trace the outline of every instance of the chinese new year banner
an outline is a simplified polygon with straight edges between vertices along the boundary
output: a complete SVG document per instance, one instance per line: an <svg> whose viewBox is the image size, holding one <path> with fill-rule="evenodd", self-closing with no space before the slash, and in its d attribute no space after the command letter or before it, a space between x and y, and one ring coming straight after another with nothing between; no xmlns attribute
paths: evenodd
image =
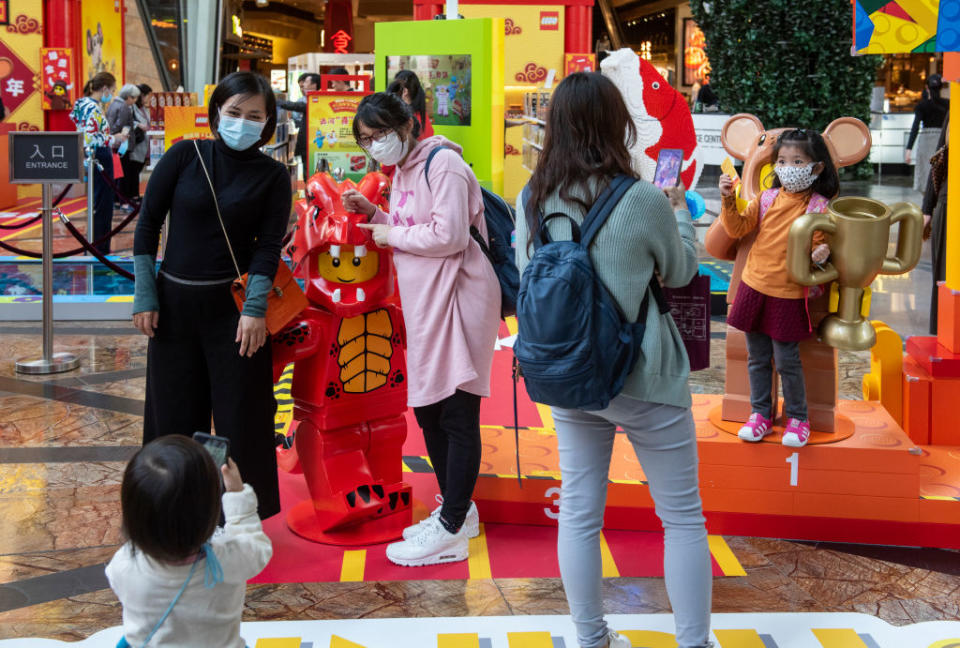
<svg viewBox="0 0 960 648"><path fill-rule="evenodd" d="M44 110L70 110L76 98L76 84L73 69L73 51L69 48L42 48L41 53L41 62L42 66L41 81L43 92L42 102Z"/></svg>
<svg viewBox="0 0 960 648"><path fill-rule="evenodd" d="M84 0L81 4L81 41L84 47L82 62L82 70L86 76L84 83L99 72L105 71L114 75L117 79L118 87L124 83L123 0Z"/></svg>
<svg viewBox="0 0 960 648"><path fill-rule="evenodd" d="M206 107L190 106L165 106L164 111L164 122L165 126L164 139L164 150L168 150L174 144L185 139L213 139L213 135L209 128L208 111Z"/></svg>
<svg viewBox="0 0 960 648"><path fill-rule="evenodd" d="M472 96L471 79L471 55L423 55L421 56L389 56L387 62L387 83L389 84L400 70L410 70L417 74L426 94L428 117L434 125L467 126L471 124Z"/></svg>
<svg viewBox="0 0 960 648"><path fill-rule="evenodd" d="M343 170L346 178L358 181L367 173L370 161L364 150L354 141L352 123L364 94L356 92L341 93L313 92L307 94L307 128L297 137L307 137L308 165L308 176L326 168L331 171L338 168Z"/></svg>

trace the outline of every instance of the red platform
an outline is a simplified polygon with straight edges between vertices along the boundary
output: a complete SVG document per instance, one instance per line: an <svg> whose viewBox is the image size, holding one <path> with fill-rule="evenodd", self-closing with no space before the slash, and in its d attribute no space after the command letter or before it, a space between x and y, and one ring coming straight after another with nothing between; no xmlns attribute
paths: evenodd
<svg viewBox="0 0 960 648"><path fill-rule="evenodd" d="M697 428L702 496L710 533L828 541L960 548L960 447L917 445L877 402L841 401L837 413L846 439L794 449L773 443L747 444L720 428L726 424L719 420L720 395L694 395L693 412ZM531 404L520 386L520 456L523 485L517 483L513 420L508 367L510 350L495 353L493 398L486 402L482 423L484 453L475 498L487 522L555 525L560 482L556 440L548 409ZM644 474L625 435L618 435L614 445L605 528L628 530L660 530ZM413 428L410 437L420 436Z"/></svg>

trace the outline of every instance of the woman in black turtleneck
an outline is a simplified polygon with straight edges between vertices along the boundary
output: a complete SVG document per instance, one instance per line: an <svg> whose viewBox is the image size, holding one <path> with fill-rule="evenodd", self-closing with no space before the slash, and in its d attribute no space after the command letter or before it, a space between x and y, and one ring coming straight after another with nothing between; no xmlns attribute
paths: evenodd
<svg viewBox="0 0 960 648"><path fill-rule="evenodd" d="M292 193L289 174L283 165L258 150L272 135L276 126L276 102L268 82L257 74L237 71L222 80L210 97L209 126L216 139L196 142L216 191L219 208L241 273L250 272L245 303L239 314L232 298L231 284L237 275L216 209L213 195L193 141L181 141L171 147L159 161L146 188L134 242L136 276L134 325L149 337L144 432L144 444L162 435L209 431L212 412L216 433L231 440L230 452L246 482L254 486L262 519L280 511L273 429L276 404L273 393L272 364L265 323L266 298L279 262L281 242L289 220ZM167 243L158 276L153 275L161 228L168 212L170 217Z"/></svg>
<svg viewBox="0 0 960 648"><path fill-rule="evenodd" d="M949 108L949 101L941 97L942 77L938 74L930 74L927 80L927 87L915 110L915 116L906 146L905 161L909 164L911 160L911 152L916 142L917 146L914 174L914 191L925 191L930 170L930 159L936 150L942 127ZM924 129L920 131L921 123Z"/></svg>

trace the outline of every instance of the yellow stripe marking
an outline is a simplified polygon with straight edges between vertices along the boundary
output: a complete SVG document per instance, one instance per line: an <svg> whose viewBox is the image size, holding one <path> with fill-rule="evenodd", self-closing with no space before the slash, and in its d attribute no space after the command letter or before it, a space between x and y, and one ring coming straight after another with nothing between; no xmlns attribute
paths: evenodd
<svg viewBox="0 0 960 648"><path fill-rule="evenodd" d="M712 555L721 569L725 576L747 576L746 572L722 536L716 535L708 535L708 544Z"/></svg>
<svg viewBox="0 0 960 648"><path fill-rule="evenodd" d="M351 641L344 639L336 635L332 635L330 642L330 648L366 648L361 645Z"/></svg>
<svg viewBox="0 0 960 648"><path fill-rule="evenodd" d="M482 522L479 526L479 535L469 540L469 555L468 562L469 578L474 580L479 579L491 579L492 575L484 525Z"/></svg>
<svg viewBox="0 0 960 648"><path fill-rule="evenodd" d="M479 638L478 634L464 633L459 634L438 634L437 639L437 648L479 648Z"/></svg>
<svg viewBox="0 0 960 648"><path fill-rule="evenodd" d="M340 579L340 582L362 582L364 577L366 550L345 550L343 555Z"/></svg>
<svg viewBox="0 0 960 648"><path fill-rule="evenodd" d="M602 566L602 577L607 578L615 578L621 576L606 539L602 531L600 532L600 543Z"/></svg>
<svg viewBox="0 0 960 648"><path fill-rule="evenodd" d="M748 629L742 630L714 630L714 634L718 640L720 648L766 648L766 645L755 630Z"/></svg>
<svg viewBox="0 0 960 648"><path fill-rule="evenodd" d="M960 498L949 496L943 496L925 495L920 498L926 500L947 501L960 501Z"/></svg>
<svg viewBox="0 0 960 648"><path fill-rule="evenodd" d="M811 629L824 648L869 648L853 629Z"/></svg>
<svg viewBox="0 0 960 648"><path fill-rule="evenodd" d="M632 645L647 648L676 648L677 644L674 634L657 631L644 630L640 631L634 630L622 630L618 632L631 641Z"/></svg>
<svg viewBox="0 0 960 648"><path fill-rule="evenodd" d="M424 460L430 467L432 469L434 468L432 464L432 462L429 456L421 456L420 458Z"/></svg>
<svg viewBox="0 0 960 648"><path fill-rule="evenodd" d="M413 472L406 463L402 461L402 472L405 473L411 473Z"/></svg>
<svg viewBox="0 0 960 648"><path fill-rule="evenodd" d="M508 648L553 648L554 646L550 632L507 632Z"/></svg>
<svg viewBox="0 0 960 648"><path fill-rule="evenodd" d="M260 638L255 645L255 648L300 648L301 644L301 638L297 637L297 638Z"/></svg>

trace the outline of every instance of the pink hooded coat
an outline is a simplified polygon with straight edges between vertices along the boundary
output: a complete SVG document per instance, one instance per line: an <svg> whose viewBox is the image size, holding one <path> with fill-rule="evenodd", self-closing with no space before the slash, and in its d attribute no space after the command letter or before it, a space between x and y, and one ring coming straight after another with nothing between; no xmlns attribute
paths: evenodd
<svg viewBox="0 0 960 648"><path fill-rule="evenodd" d="M461 156L462 148L441 136L434 136L418 143L402 167L397 166L392 189L389 215L378 209L371 222L392 225L388 240L393 248L407 337L408 403L411 408L430 405L453 395L457 389L481 396L489 396L491 366L500 320L500 287L492 266L468 231L472 224L487 238L480 185ZM428 154L440 144L453 150L441 150L430 164L430 189L423 173Z"/></svg>

